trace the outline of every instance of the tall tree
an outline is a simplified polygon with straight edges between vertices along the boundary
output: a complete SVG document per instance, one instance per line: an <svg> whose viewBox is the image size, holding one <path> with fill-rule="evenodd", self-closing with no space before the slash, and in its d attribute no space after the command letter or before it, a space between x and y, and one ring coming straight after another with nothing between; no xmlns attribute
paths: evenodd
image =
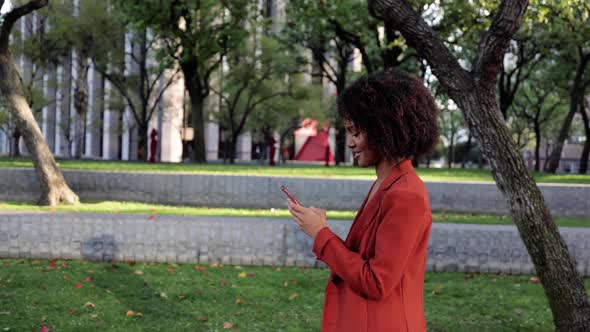
<svg viewBox="0 0 590 332"><path fill-rule="evenodd" d="M552 119L554 119L554 115L557 108L562 105L561 98L554 92L555 86L549 77L541 81L537 78L534 79L530 79L523 83L524 87L516 98L513 105L514 114L519 118L527 122L528 127L532 129L535 137L534 156L535 161L534 170L540 172L540 153L542 134L547 123Z"/></svg>
<svg viewBox="0 0 590 332"><path fill-rule="evenodd" d="M206 162L204 128L204 121L205 101L211 91L210 87L213 73L219 68L225 51L240 43L247 35L243 25L250 3L246 0L219 1L211 0L194 1L188 0L174 0L170 1L152 0L118 0L119 4L129 21L145 25L153 30L155 36L163 42L165 52L176 59L184 75L184 83L190 99L192 125L194 134L192 160L201 163Z"/></svg>
<svg viewBox="0 0 590 332"><path fill-rule="evenodd" d="M69 188L57 166L54 158L46 143L39 127L23 94L21 80L12 58L10 50L10 34L15 23L19 18L47 5L48 0L32 0L11 10L2 17L0 32L0 91L10 113L16 119L16 125L22 134L28 150L31 154L36 172L41 188L42 193L38 204L54 206L60 202L77 203L79 200L76 194ZM6 1L0 0L0 10L4 5Z"/></svg>
<svg viewBox="0 0 590 332"><path fill-rule="evenodd" d="M304 97L297 94L297 87L299 79L297 74L301 73L302 58L290 53L287 47L278 43L273 37L262 35L257 37L254 31L250 40L246 40L239 46L227 52L228 56L228 63L227 73L223 73L223 84L220 90L212 89L222 99L221 112L217 115L221 124L230 131L229 140L230 163L234 163L236 156L236 146L238 137L243 131L251 115L265 105L279 98L299 98ZM250 26L252 30L257 30L256 20L252 20Z"/></svg>
<svg viewBox="0 0 590 332"><path fill-rule="evenodd" d="M558 138L555 143L552 151L545 165L545 171L555 173L558 168L565 141L570 135L570 131L574 117L579 108L581 103L583 103L584 93L590 85L590 8L586 2L582 1L574 1L571 3L555 2L549 7L552 20L560 23L556 29L555 33L556 35L554 49L560 56L559 61L572 67L567 71L570 75L569 102L569 110L563 121Z"/></svg>
<svg viewBox="0 0 590 332"><path fill-rule="evenodd" d="M373 15L394 24L407 41L430 66L434 74L445 88L450 96L463 112L470 131L481 145L482 151L492 168L492 174L500 190L507 198L513 218L546 292L557 331L590 331L590 307L582 278L578 274L565 242L558 231L541 192L529 173L504 121L497 100L497 82L504 55L512 37L518 29L528 5L528 0L503 0L494 12L492 24L481 37L476 55L470 62L471 69L465 69L433 29L404 0L369 0L369 7Z"/></svg>

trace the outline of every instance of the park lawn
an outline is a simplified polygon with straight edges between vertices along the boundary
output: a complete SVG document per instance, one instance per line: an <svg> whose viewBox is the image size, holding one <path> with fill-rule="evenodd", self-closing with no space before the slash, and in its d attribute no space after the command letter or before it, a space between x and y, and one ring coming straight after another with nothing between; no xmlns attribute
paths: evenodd
<svg viewBox="0 0 590 332"><path fill-rule="evenodd" d="M330 178L375 179L375 172L373 168L365 168L346 166L325 167L318 165L283 165L275 167L247 165L201 164L179 163L160 163L156 164L141 162L113 161L85 160L58 160L61 169L68 170L124 171L131 172L178 172L200 174L221 174L296 177L317 177ZM494 182L489 170L471 169L456 169L418 168L417 172L424 181L461 181ZM555 174L535 173L534 177L538 183L590 184L590 175L566 174ZM29 158L16 158L0 157L0 167L20 167L29 168L33 166Z"/></svg>
<svg viewBox="0 0 590 332"><path fill-rule="evenodd" d="M56 207L41 207L33 204L20 202L0 202L0 211L23 211L56 212L92 213L125 214L166 215L201 216L241 217L276 218L291 218L287 209L245 209L194 207L148 204L144 203L105 201L97 202L84 202L77 205L67 205L63 204ZM479 224L496 225L513 225L512 218L507 216L483 214L461 213L433 212L433 222L440 223ZM558 226L567 227L590 227L590 218L565 218L559 217L555 219ZM331 210L326 212L330 220L354 220L356 211L339 211Z"/></svg>
<svg viewBox="0 0 590 332"><path fill-rule="evenodd" d="M5 331L38 331L44 324L56 331L86 331L90 330L113 331L223 331L225 326L231 331L319 331L321 319L324 286L328 277L328 270L290 267L268 267L142 263L129 262L117 263L53 260L2 259L0 263L0 330ZM425 312L429 331L553 331L551 315L540 283L532 281L531 276L513 276L489 274L427 273L425 281ZM586 288L590 290L590 279L586 279Z"/></svg>

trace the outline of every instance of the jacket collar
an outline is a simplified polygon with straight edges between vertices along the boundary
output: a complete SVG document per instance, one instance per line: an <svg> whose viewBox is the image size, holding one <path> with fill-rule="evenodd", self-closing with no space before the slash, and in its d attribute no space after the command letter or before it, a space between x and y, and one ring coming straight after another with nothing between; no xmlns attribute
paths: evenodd
<svg viewBox="0 0 590 332"><path fill-rule="evenodd" d="M413 170L411 159L406 159L401 162L392 168L390 172L386 178L381 184L378 191L386 191L395 183L397 179L404 174Z"/></svg>

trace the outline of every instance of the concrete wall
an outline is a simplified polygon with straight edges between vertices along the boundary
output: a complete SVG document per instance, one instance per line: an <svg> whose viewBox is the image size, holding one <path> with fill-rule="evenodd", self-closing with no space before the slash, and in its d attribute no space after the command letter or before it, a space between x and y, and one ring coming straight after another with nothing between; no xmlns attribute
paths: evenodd
<svg viewBox="0 0 590 332"><path fill-rule="evenodd" d="M282 219L194 217L64 214L58 213L18 213L0 212L0 257L33 258L61 258L97 260L179 262L208 264L214 262L244 265L278 265L324 267L324 263L317 261L311 250L312 241L289 220ZM534 268L514 226L455 225L451 224L433 224L428 253L427 270L431 271L530 274L534 273ZM568 245L580 274L590 277L590 229L561 228L561 232ZM351 225L350 221L329 221L330 228L344 240Z"/></svg>
<svg viewBox="0 0 590 332"><path fill-rule="evenodd" d="M146 202L179 205L220 207L269 208L285 207L287 200L279 188L284 185L305 205L311 205L327 209L354 210L358 209L371 185L372 180L323 179L311 178L294 178L259 176L202 175L173 173L140 173L77 171L63 171L65 178L74 191L84 200L112 200ZM494 183L427 182L433 211L449 211L508 214L507 204ZM553 215L560 216L590 217L590 185L540 185ZM39 189L34 171L30 169L14 169L2 168L0 172L0 200L9 201L36 201L39 196Z"/></svg>

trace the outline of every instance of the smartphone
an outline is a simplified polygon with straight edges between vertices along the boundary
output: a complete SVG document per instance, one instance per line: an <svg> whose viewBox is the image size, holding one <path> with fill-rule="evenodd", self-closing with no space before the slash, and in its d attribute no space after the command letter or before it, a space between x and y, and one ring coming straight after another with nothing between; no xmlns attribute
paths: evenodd
<svg viewBox="0 0 590 332"><path fill-rule="evenodd" d="M281 190L288 196L291 201L298 205L301 205L295 197L289 192L285 186L281 186Z"/></svg>

